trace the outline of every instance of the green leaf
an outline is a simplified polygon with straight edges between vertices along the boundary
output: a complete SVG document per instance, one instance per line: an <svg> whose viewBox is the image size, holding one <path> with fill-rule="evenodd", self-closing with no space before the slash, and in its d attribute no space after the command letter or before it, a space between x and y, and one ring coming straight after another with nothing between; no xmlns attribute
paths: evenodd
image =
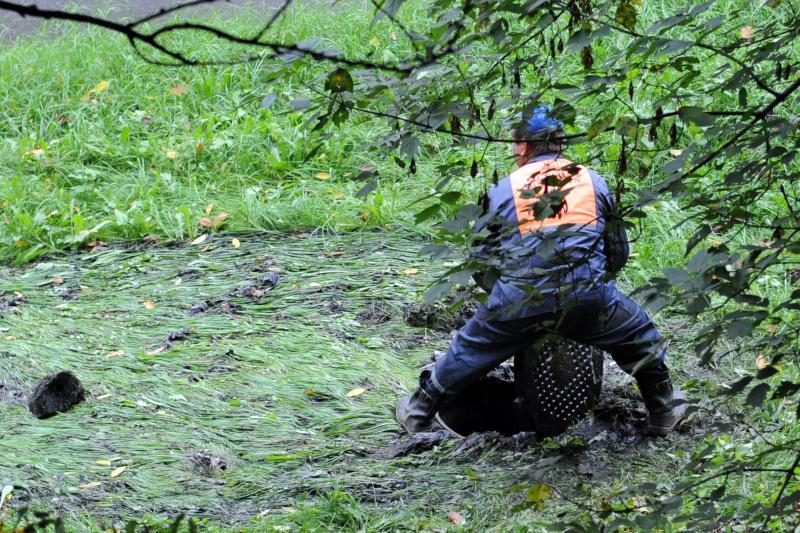
<svg viewBox="0 0 800 533"><path fill-rule="evenodd" d="M630 31L634 31L636 25L638 13L634 4L639 2L636 0L621 0L615 15L615 21Z"/></svg>
<svg viewBox="0 0 800 533"><path fill-rule="evenodd" d="M607 115L595 121L589 128L587 132L587 136L589 140L592 140L604 132L610 127L614 120L614 116Z"/></svg>
<svg viewBox="0 0 800 533"><path fill-rule="evenodd" d="M526 497L527 500L532 503L535 508L540 509L544 503L551 495L552 489L547 483L538 483L530 488L527 492Z"/></svg>
<svg viewBox="0 0 800 533"><path fill-rule="evenodd" d="M437 203L427 208L420 212L415 215L415 222L418 224L435 216L438 214L441 208L441 204Z"/></svg>
<svg viewBox="0 0 800 533"><path fill-rule="evenodd" d="M765 399L766 395L770 388L768 384L763 383L753 387L749 393L746 400L747 404L748 404L754 407L760 407Z"/></svg>
<svg viewBox="0 0 800 533"><path fill-rule="evenodd" d="M351 92L353 91L354 83L349 71L343 68L338 68L329 74L325 87L328 90L333 93Z"/></svg>
<svg viewBox="0 0 800 533"><path fill-rule="evenodd" d="M449 204L453 204L457 202L461 197L462 193L458 191L451 191L444 194L440 197L441 202Z"/></svg>
<svg viewBox="0 0 800 533"><path fill-rule="evenodd" d="M630 138L635 138L637 134L638 130L638 124L635 118L627 116L623 116L618 119L615 126L615 130L617 134Z"/></svg>
<svg viewBox="0 0 800 533"><path fill-rule="evenodd" d="M704 110L698 107L690 106L686 106L678 109L678 116L685 122L691 122L702 127L713 125L714 121L714 117L705 112Z"/></svg>

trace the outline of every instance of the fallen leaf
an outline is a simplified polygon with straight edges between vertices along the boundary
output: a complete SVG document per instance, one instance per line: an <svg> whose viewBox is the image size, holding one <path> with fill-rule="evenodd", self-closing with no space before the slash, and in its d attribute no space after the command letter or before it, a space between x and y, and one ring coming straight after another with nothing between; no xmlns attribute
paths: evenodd
<svg viewBox="0 0 800 533"><path fill-rule="evenodd" d="M212 221L212 227L216 229L217 228L221 226L226 221L229 216L229 214L224 212L216 216Z"/></svg>
<svg viewBox="0 0 800 533"><path fill-rule="evenodd" d="M102 485L102 483L97 481L93 481L95 482L91 482L84 484L80 485L80 488L87 490L90 489L95 488Z"/></svg>
<svg viewBox="0 0 800 533"><path fill-rule="evenodd" d="M111 397L113 395L109 394L104 394L97 397L96 400L103 400Z"/></svg>
<svg viewBox="0 0 800 533"><path fill-rule="evenodd" d="M755 363L758 370L763 369L769 366L769 362L767 358L760 354L756 357Z"/></svg>
<svg viewBox="0 0 800 533"><path fill-rule="evenodd" d="M156 244L160 244L161 240L161 239L158 235L150 234L141 239L145 242Z"/></svg>
<svg viewBox="0 0 800 533"><path fill-rule="evenodd" d="M324 254L326 258L327 257L335 257L342 256L346 253L342 251L333 251L331 252L327 252Z"/></svg>
<svg viewBox="0 0 800 533"><path fill-rule="evenodd" d="M183 279L179 277L175 279L174 284L175 285L177 286L181 284L183 280L181 280Z"/></svg>
<svg viewBox="0 0 800 533"><path fill-rule="evenodd" d="M420 271L416 268L409 268L405 270L404 269L403 273L408 276L415 275Z"/></svg>
<svg viewBox="0 0 800 533"><path fill-rule="evenodd" d="M94 462L100 466L111 466L111 461L109 460L98 460Z"/></svg>
<svg viewBox="0 0 800 533"><path fill-rule="evenodd" d="M180 83L170 88L170 90L173 95L178 96L182 96L188 92L188 88L185 84L181 83Z"/></svg>
<svg viewBox="0 0 800 533"><path fill-rule="evenodd" d="M740 33L741 37L745 40L751 40L754 34L754 29L753 27L748 25L749 26L744 26L740 29Z"/></svg>
<svg viewBox="0 0 800 533"><path fill-rule="evenodd" d="M63 278L58 277L54 277L51 281L51 284L55 286L58 286L63 285L64 281Z"/></svg>
<svg viewBox="0 0 800 533"><path fill-rule="evenodd" d="M164 152L166 156L170 159L174 159L173 160L177 158L177 153L175 150L169 149L165 149Z"/></svg>
<svg viewBox="0 0 800 533"><path fill-rule="evenodd" d="M116 357L120 356L124 354L124 351L120 350L113 350L115 351L108 352L107 357L111 358L112 357Z"/></svg>
<svg viewBox="0 0 800 533"><path fill-rule="evenodd" d="M210 215L214 207L214 205L213 203L209 203L206 207L205 211L206 215Z"/></svg>
<svg viewBox="0 0 800 533"><path fill-rule="evenodd" d="M11 494L14 488L12 485L5 485L0 492L0 509L6 501L11 499Z"/></svg>
<svg viewBox="0 0 800 533"><path fill-rule="evenodd" d="M367 389L359 387L360 388L355 388L350 391L345 395L348 397L356 397L366 392L368 390Z"/></svg>
<svg viewBox="0 0 800 533"><path fill-rule="evenodd" d="M85 94L81 100L85 102L88 101L92 94L96 94L98 93L105 92L109 87L111 83L107 80L102 80Z"/></svg>
<svg viewBox="0 0 800 533"><path fill-rule="evenodd" d="M455 525L463 525L464 521L464 520L461 514L457 512L453 511L448 511L447 516L448 520Z"/></svg>
<svg viewBox="0 0 800 533"><path fill-rule="evenodd" d="M322 171L324 172L319 172L315 174L315 177L320 180L325 181L329 179L330 179L330 174L327 172Z"/></svg>
<svg viewBox="0 0 800 533"><path fill-rule="evenodd" d="M92 249L107 246L107 243L103 241L99 240L96 240L86 243L86 246Z"/></svg>
<svg viewBox="0 0 800 533"><path fill-rule="evenodd" d="M117 468L111 472L110 476L113 478L118 477L123 474L126 470L127 466L122 466L118 468Z"/></svg>
<svg viewBox="0 0 800 533"><path fill-rule="evenodd" d="M151 310L155 309L156 305L155 304L152 300L148 299L143 302L144 307L149 310Z"/></svg>
<svg viewBox="0 0 800 533"><path fill-rule="evenodd" d="M208 236L208 234L202 234L189 243L192 245L198 245L203 243L207 240Z"/></svg>
<svg viewBox="0 0 800 533"><path fill-rule="evenodd" d="M345 198L345 193L341 192L336 192L333 194L333 198L339 200Z"/></svg>
<svg viewBox="0 0 800 533"><path fill-rule="evenodd" d="M157 355L163 352L166 348L167 347L163 346L163 345L153 350L147 352L147 355L152 356Z"/></svg>
<svg viewBox="0 0 800 533"><path fill-rule="evenodd" d="M38 159L39 158L44 154L44 150L41 148L35 148L26 152L26 155L31 156Z"/></svg>
<svg viewBox="0 0 800 533"><path fill-rule="evenodd" d="M146 126L153 124L155 120L152 116L146 115L141 119L141 123Z"/></svg>
<svg viewBox="0 0 800 533"><path fill-rule="evenodd" d="M231 246L236 249L239 249L241 245L240 241L237 238L233 238L231 241Z"/></svg>
<svg viewBox="0 0 800 533"><path fill-rule="evenodd" d="M196 146L196 152L200 154L204 153L205 151L205 145L202 143L198 143Z"/></svg>
<svg viewBox="0 0 800 533"><path fill-rule="evenodd" d="M209 219L204 217L198 220L199 225L206 228L210 228L213 226L213 222Z"/></svg>

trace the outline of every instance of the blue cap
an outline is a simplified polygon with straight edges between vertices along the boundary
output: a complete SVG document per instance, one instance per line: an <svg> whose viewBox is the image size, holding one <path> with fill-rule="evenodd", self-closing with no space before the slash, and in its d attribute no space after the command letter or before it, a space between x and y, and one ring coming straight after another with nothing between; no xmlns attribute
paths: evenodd
<svg viewBox="0 0 800 533"><path fill-rule="evenodd" d="M552 108L548 105L544 105L533 108L528 119L524 121L524 116L528 113L523 113L523 123L527 134L531 136L545 136L548 134L563 130L563 123L555 118L552 114Z"/></svg>

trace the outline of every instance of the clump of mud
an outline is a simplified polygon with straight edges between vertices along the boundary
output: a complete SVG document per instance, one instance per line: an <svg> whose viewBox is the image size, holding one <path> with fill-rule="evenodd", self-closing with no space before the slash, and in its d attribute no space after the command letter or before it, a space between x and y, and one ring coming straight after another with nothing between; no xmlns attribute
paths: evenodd
<svg viewBox="0 0 800 533"><path fill-rule="evenodd" d="M11 293L4 291L0 291L0 317L1 317L9 313L17 312L20 305L25 302L25 296L21 293L17 292Z"/></svg>
<svg viewBox="0 0 800 533"><path fill-rule="evenodd" d="M204 450L191 453L188 457L194 469L197 473L207 477L213 477L227 470L229 466L226 459L215 455L208 451Z"/></svg>
<svg viewBox="0 0 800 533"><path fill-rule="evenodd" d="M190 307L187 313L192 316L214 312L233 315L239 314L241 308L239 305L229 301L220 299L209 299L201 302Z"/></svg>
<svg viewBox="0 0 800 533"><path fill-rule="evenodd" d="M414 303L406 306L404 312L404 319L407 325L414 327L420 327L447 332L461 328L475 313L479 304L475 299L466 299L456 310L450 309L455 303L455 299L451 298L444 302L436 302L432 304Z"/></svg>
<svg viewBox="0 0 800 533"><path fill-rule="evenodd" d="M368 304L364 310L357 314L357 320L363 324L382 324L391 320L393 313L392 305L384 301L373 301Z"/></svg>
<svg viewBox="0 0 800 533"><path fill-rule="evenodd" d="M75 405L85 400L85 391L79 379L69 371L65 371L50 375L42 379L31 394L28 404L29 409L38 419L44 419L52 416L60 412L65 412Z"/></svg>
<svg viewBox="0 0 800 533"><path fill-rule="evenodd" d="M418 453L429 451L440 444L451 435L446 431L441 430L439 431L418 433L411 435L404 435L393 440L386 446L375 451L371 456L377 459L392 459Z"/></svg>
<svg viewBox="0 0 800 533"><path fill-rule="evenodd" d="M280 282L280 277L278 273L270 271L254 283L234 290L230 294L234 296L246 297L247 298L256 299L260 298L267 292L278 286Z"/></svg>

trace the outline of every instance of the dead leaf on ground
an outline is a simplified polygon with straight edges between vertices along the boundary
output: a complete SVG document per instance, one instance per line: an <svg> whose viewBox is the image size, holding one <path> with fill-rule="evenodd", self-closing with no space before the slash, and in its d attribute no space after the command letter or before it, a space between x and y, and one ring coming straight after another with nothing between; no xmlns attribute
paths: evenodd
<svg viewBox="0 0 800 533"><path fill-rule="evenodd" d="M124 354L124 351L122 350L115 350L107 353L107 357L109 358L116 357L120 356Z"/></svg>
<svg viewBox="0 0 800 533"><path fill-rule="evenodd" d="M106 91L109 87L111 83L107 80L102 80L85 94L82 98L82 101L87 102L93 94L97 94Z"/></svg>
<svg viewBox="0 0 800 533"><path fill-rule="evenodd" d="M359 387L353 389L346 394L347 397L356 397L368 391L367 390L367 389Z"/></svg>
<svg viewBox="0 0 800 533"><path fill-rule="evenodd" d="M748 26L743 26L740 30L740 34L743 40L749 40L753 38L754 34L754 29L752 26L746 25Z"/></svg>
<svg viewBox="0 0 800 533"><path fill-rule="evenodd" d="M416 268L409 268L405 270L404 269L403 273L408 276L414 275L418 274L419 270Z"/></svg>
<svg viewBox="0 0 800 533"><path fill-rule="evenodd" d="M98 460L94 462L99 466L111 466L111 461L109 460Z"/></svg>
<svg viewBox="0 0 800 533"><path fill-rule="evenodd" d="M769 366L769 362L767 358L763 355L759 354L756 358L755 362L757 369L761 370Z"/></svg>
<svg viewBox="0 0 800 533"><path fill-rule="evenodd" d="M26 152L26 155L33 157L37 159L44 155L44 150L41 148L35 148Z"/></svg>
<svg viewBox="0 0 800 533"><path fill-rule="evenodd" d="M166 348L167 347L163 346L163 345L153 350L147 352L147 355L152 356L157 355L163 352Z"/></svg>
<svg viewBox="0 0 800 533"><path fill-rule="evenodd" d="M52 285L57 286L63 285L64 281L63 278L58 277L54 277L53 279L52 277L51 283Z"/></svg>
<svg viewBox="0 0 800 533"><path fill-rule="evenodd" d="M205 152L205 147L204 143L198 143L196 146L196 152L199 154L201 154Z"/></svg>
<svg viewBox="0 0 800 533"><path fill-rule="evenodd" d="M118 477L124 473L128 467L124 466L120 466L122 467L117 468L111 472L110 476L113 478Z"/></svg>
<svg viewBox="0 0 800 533"><path fill-rule="evenodd" d="M192 245L198 245L203 243L207 240L208 236L208 234L202 234L189 243Z"/></svg>
<svg viewBox="0 0 800 533"><path fill-rule="evenodd" d="M160 244L161 240L161 239L158 235L150 234L142 238L143 242L144 242L156 244Z"/></svg>
<svg viewBox="0 0 800 533"><path fill-rule="evenodd" d="M327 172L322 171L324 172L319 172L315 174L315 177L320 180L325 181L329 180L331 175Z"/></svg>
<svg viewBox="0 0 800 533"><path fill-rule="evenodd" d="M156 305L154 301L149 299L148 299L143 302L143 304L146 309L151 310L155 309Z"/></svg>
<svg viewBox="0 0 800 533"><path fill-rule="evenodd" d="M86 490L98 487L102 485L102 482L94 481L95 482L91 482L84 484L80 485L80 488Z"/></svg>
<svg viewBox="0 0 800 533"><path fill-rule="evenodd" d="M188 91L188 86L182 83L180 83L170 88L170 90L173 95L177 96L181 96L185 95Z"/></svg>
<svg viewBox="0 0 800 533"><path fill-rule="evenodd" d="M236 249L239 249L241 245L241 244L238 238L233 238L231 241L231 246Z"/></svg>
<svg viewBox="0 0 800 533"><path fill-rule="evenodd" d="M170 159L176 159L178 154L175 150L169 149L164 149L164 152L166 156Z"/></svg>
<svg viewBox="0 0 800 533"><path fill-rule="evenodd" d="M230 216L229 213L223 212L215 217L212 221L212 228L217 228L224 224L224 223L228 218Z"/></svg>
<svg viewBox="0 0 800 533"><path fill-rule="evenodd" d="M449 511L447 514L448 520L455 525L463 525L464 521L463 517L460 513L453 511Z"/></svg>
<svg viewBox="0 0 800 533"><path fill-rule="evenodd" d="M205 211L206 215L210 215L213 209L215 204L213 203L209 203L206 207Z"/></svg>

